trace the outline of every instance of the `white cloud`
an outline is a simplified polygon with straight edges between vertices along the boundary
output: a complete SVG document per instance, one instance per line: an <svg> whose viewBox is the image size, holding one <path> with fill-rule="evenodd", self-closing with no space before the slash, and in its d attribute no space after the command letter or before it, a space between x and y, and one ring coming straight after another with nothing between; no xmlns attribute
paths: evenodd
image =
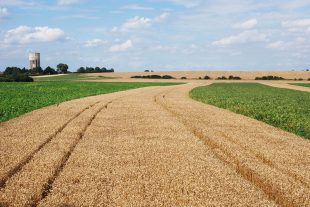
<svg viewBox="0 0 310 207"><path fill-rule="evenodd" d="M160 44L152 47L151 48L152 50L157 51L165 51L172 52L176 52L177 48L178 47L174 46L163 45Z"/></svg>
<svg viewBox="0 0 310 207"><path fill-rule="evenodd" d="M301 32L306 31L310 29L310 19L297 19L299 20L289 21L282 22L282 25L283 27L288 29L288 31L293 32Z"/></svg>
<svg viewBox="0 0 310 207"><path fill-rule="evenodd" d="M9 44L15 43L20 44L26 44L36 42L50 42L60 40L65 38L65 32L62 30L58 28L50 28L46 26L44 27L37 27L33 28L26 26L20 26L18 27L10 30L6 32L5 36L4 43Z"/></svg>
<svg viewBox="0 0 310 207"><path fill-rule="evenodd" d="M8 16L9 15L8 10L7 8L1 8L0 6L0 20Z"/></svg>
<svg viewBox="0 0 310 207"><path fill-rule="evenodd" d="M222 39L214 42L213 41L212 45L217 46L227 46L237 44L244 44L252 42L262 42L267 40L267 35L262 33L260 33L255 30L248 30L250 31L245 31L237 35L233 35Z"/></svg>
<svg viewBox="0 0 310 207"><path fill-rule="evenodd" d="M287 46L286 45L283 41L277 41L275 42L269 43L267 46L267 48L274 49L283 49Z"/></svg>
<svg viewBox="0 0 310 207"><path fill-rule="evenodd" d="M158 16L153 19L153 22L158 23L162 22L163 21L170 15L168 12L166 12L162 13L162 14Z"/></svg>
<svg viewBox="0 0 310 207"><path fill-rule="evenodd" d="M153 10L153 9L152 7L148 7L142 6L138 4L129 4L131 5L126 5L122 7L122 9L135 10Z"/></svg>
<svg viewBox="0 0 310 207"><path fill-rule="evenodd" d="M82 2L82 0L58 0L57 3L57 4L62 6L69 5L77 4Z"/></svg>
<svg viewBox="0 0 310 207"><path fill-rule="evenodd" d="M94 40L89 40L84 43L84 46L88 48L91 48L101 46L107 43L108 42L100 39L92 39Z"/></svg>
<svg viewBox="0 0 310 207"><path fill-rule="evenodd" d="M192 8L198 6L200 3L200 1L196 0L169 0L172 2L176 4L178 4L188 8Z"/></svg>
<svg viewBox="0 0 310 207"><path fill-rule="evenodd" d="M258 23L257 19L251 19L249 20L248 20L244 22L237 24L233 25L233 28L244 29L246 30L255 28Z"/></svg>
<svg viewBox="0 0 310 207"><path fill-rule="evenodd" d="M142 28L146 27L151 26L151 19L137 16L136 17L129 19L123 24L119 27L115 27L111 30L114 32L120 31L121 32L127 32L134 29Z"/></svg>
<svg viewBox="0 0 310 207"><path fill-rule="evenodd" d="M33 5L33 3L29 1L17 0L0 0L0 6L29 6Z"/></svg>
<svg viewBox="0 0 310 207"><path fill-rule="evenodd" d="M169 15L169 13L165 12L158 16L153 19L151 19L149 18L136 16L130 19L129 19L119 27L114 27L112 30L112 32L127 32L138 29L145 28L152 26L153 23L159 23L165 20Z"/></svg>
<svg viewBox="0 0 310 207"><path fill-rule="evenodd" d="M111 52L122 52L127 50L133 47L133 44L131 40L127 40L126 42L118 44L116 44L110 47L109 50Z"/></svg>

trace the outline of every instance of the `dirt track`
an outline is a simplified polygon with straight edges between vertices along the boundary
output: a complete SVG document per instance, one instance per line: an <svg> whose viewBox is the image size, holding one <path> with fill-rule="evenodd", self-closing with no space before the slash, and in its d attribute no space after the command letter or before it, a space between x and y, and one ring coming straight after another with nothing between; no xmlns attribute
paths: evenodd
<svg viewBox="0 0 310 207"><path fill-rule="evenodd" d="M310 206L310 142L294 135L249 118L221 109L191 100L188 96L188 92L199 84L191 83L185 85L162 87L151 87L81 99L38 110L0 125L0 206L165 206Z"/></svg>

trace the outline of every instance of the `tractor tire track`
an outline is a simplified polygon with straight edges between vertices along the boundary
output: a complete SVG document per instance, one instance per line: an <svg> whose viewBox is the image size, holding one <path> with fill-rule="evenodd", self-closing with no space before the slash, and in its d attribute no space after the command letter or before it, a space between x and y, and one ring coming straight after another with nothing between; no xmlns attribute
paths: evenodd
<svg viewBox="0 0 310 207"><path fill-rule="evenodd" d="M275 170L285 178L289 178L289 181L297 183L296 187L297 187L296 191L301 191L310 192L309 188L309 184L297 175L289 172L284 171L278 167L271 161L263 156L252 151L242 146L242 144L235 141L231 139L223 133L216 134L223 139L227 141L227 146L223 145L220 143L216 142L216 139L209 138L203 131L201 128L189 124L182 116L182 115L173 110L166 99L166 95L172 92L171 90L169 93L165 92L158 96L154 98L155 102L162 106L166 110L179 121L185 125L195 136L201 140L211 148L213 152L219 159L228 164L233 168L244 178L252 183L256 186L264 191L269 198L273 200L280 205L287 206L306 206L309 200L305 200L301 198L297 201L288 197L291 192L285 192L278 188L282 187L280 186L275 187L272 183L265 182L264 177L258 172L253 168L245 163L243 163L244 161L249 162L245 159L249 159L255 162L259 161L264 169L269 171L271 174ZM234 155L232 150L229 151L225 149L228 146L235 146L235 151L238 151L246 157L244 160L240 159L235 155ZM263 166L267 164L267 168ZM285 183L289 185L288 181ZM208 127L205 124L204 127Z"/></svg>
<svg viewBox="0 0 310 207"><path fill-rule="evenodd" d="M61 172L65 166L73 150L83 137L85 132L100 111L108 108L108 105L112 103L112 100L103 105L98 101L85 109L78 114L62 127L62 129L39 149L33 155L19 170L8 179L7 184L0 192L0 206L36 206L39 201L48 195L52 188L52 184L56 178ZM51 156L49 152L55 152L55 148L60 148L60 151L50 163L46 162L42 164L42 160L48 160ZM22 185L25 181L24 179L32 176L34 180L27 186ZM51 168L46 172L40 173L41 168ZM76 128L76 124L85 126ZM22 193L26 187L28 193ZM57 145L65 144L62 146L57 146ZM85 117L87 120L85 125ZM72 141L68 136L71 136ZM21 188L17 186L22 186Z"/></svg>
<svg viewBox="0 0 310 207"><path fill-rule="evenodd" d="M214 155L204 143L199 140L165 110L154 101L154 95L172 90L174 87L146 91L114 102L110 109L103 113L100 113L72 154L64 170L54 183L53 191L43 200L39 202L39 207L48 206L202 206L209 205L220 206L250 204L254 206L276 206L273 201L269 201L262 191L244 179L237 173L219 160Z"/></svg>
<svg viewBox="0 0 310 207"><path fill-rule="evenodd" d="M60 133L75 119L81 115L84 112L95 105L99 103L99 101L96 102L86 107L81 111L75 115L71 118L65 123L60 127L51 135L41 144L32 152L19 163L13 168L7 172L7 174L3 177L1 178L0 183L0 190L4 188L5 188L6 182L13 176L21 170L25 165L31 161L35 155L37 153L45 146L49 143Z"/></svg>

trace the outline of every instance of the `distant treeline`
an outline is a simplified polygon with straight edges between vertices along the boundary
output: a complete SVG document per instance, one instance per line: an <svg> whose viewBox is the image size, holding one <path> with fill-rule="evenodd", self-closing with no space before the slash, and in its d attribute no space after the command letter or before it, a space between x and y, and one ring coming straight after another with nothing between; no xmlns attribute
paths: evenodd
<svg viewBox="0 0 310 207"><path fill-rule="evenodd" d="M48 66L44 70L40 67L30 69L15 67L7 67L3 73L0 77L0 82L33 82L33 80L30 76L46 75L50 75L62 73L68 73L68 65L61 63L57 65L57 70L54 69Z"/></svg>
<svg viewBox="0 0 310 207"><path fill-rule="evenodd" d="M168 75L162 75L164 76L156 75L147 75L145 76L133 76L130 78L134 78L149 79L176 79L175 77Z"/></svg>
<svg viewBox="0 0 310 207"><path fill-rule="evenodd" d="M109 73L114 72L114 69L113 68L109 69L108 69L104 67L100 68L101 67L94 67L96 68L90 67L85 67L87 68L81 67L77 70L77 73Z"/></svg>
<svg viewBox="0 0 310 207"><path fill-rule="evenodd" d="M282 77L276 76L264 76L260 77L256 77L255 80L286 80Z"/></svg>

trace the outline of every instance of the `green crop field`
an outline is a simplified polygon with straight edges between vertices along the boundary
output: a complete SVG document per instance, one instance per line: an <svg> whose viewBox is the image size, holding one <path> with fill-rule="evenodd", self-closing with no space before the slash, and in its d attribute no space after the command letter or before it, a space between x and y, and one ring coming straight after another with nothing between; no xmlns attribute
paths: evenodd
<svg viewBox="0 0 310 207"><path fill-rule="evenodd" d="M294 85L306 87L310 87L310 83L300 83L298 84L291 84Z"/></svg>
<svg viewBox="0 0 310 207"><path fill-rule="evenodd" d="M149 86L164 86L178 84L176 83L119 83L97 82L88 82L66 81L52 81L50 82L17 83L0 83L0 122L3 122L31 111L47 106L78 98L95 95L115 92L130 89ZM70 80L75 80L72 76ZM56 78L55 76L50 78Z"/></svg>
<svg viewBox="0 0 310 207"><path fill-rule="evenodd" d="M33 76L33 77L36 82L47 81L78 81L93 80L110 79L115 79L117 78L109 77L105 77L104 74L100 75L92 76L87 76L82 74L72 73L70 74L63 75L57 76L44 76L39 77Z"/></svg>
<svg viewBox="0 0 310 207"><path fill-rule="evenodd" d="M191 92L191 97L196 100L230 110L234 112L248 116L267 123L306 138L310 140L310 93L286 89L275 88L255 83L216 83L209 86L200 87L195 89Z"/></svg>

